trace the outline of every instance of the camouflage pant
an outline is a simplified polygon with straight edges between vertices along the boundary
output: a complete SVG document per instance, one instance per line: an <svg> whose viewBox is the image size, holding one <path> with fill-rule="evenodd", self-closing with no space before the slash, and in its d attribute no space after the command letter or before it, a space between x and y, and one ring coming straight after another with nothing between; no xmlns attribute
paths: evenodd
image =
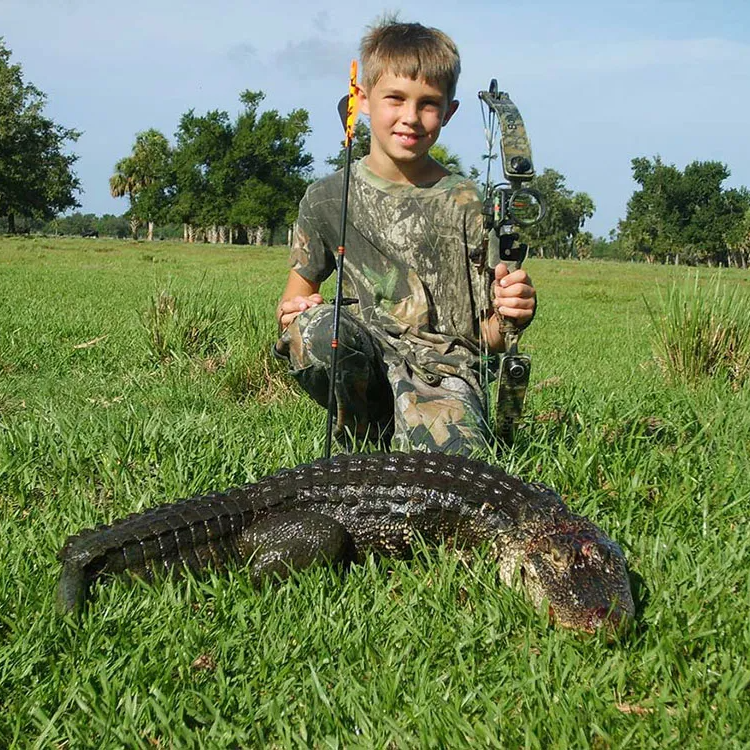
<svg viewBox="0 0 750 750"><path fill-rule="evenodd" d="M361 322L343 309L340 321L336 394L337 410L336 438L342 442L378 440L399 450L419 449L468 455L487 446L490 434L482 416L482 401L475 389L459 377L443 377L432 386L415 375L406 362L386 363L380 346ZM301 313L282 335L277 348L290 362L290 373L317 403L327 409L333 318L332 305L319 305Z"/></svg>

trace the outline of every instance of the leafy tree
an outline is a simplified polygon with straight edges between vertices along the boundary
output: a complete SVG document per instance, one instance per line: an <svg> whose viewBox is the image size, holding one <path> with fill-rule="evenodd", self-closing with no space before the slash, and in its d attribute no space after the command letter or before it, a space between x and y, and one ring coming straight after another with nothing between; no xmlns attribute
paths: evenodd
<svg viewBox="0 0 750 750"><path fill-rule="evenodd" d="M183 238L191 242L201 235L207 240L224 242L229 228L229 240L247 241L248 233L256 239L295 219L298 204L307 185L313 157L304 150L305 136L310 132L308 112L299 108L282 117L276 110L259 112L263 92L245 91L239 96L244 107L234 123L225 111L213 110L202 116L190 110L180 118L174 150L162 134L154 130L139 133L131 154L117 162L109 188L114 196L128 196L130 203L129 213L134 234L140 221L149 222L149 240L153 235L154 223L179 222L183 227ZM161 235L173 233L174 226L163 228Z"/></svg>
<svg viewBox="0 0 750 750"><path fill-rule="evenodd" d="M312 163L312 156L304 150L305 136L310 132L308 112L301 109L292 110L287 116L282 116L274 109L259 114L259 107L264 97L262 92L245 91L240 98L245 107L235 123L232 147L228 156L231 167L231 186L232 204L229 215L230 222L237 226L256 229L256 241L261 241L260 233L267 229L271 236L279 225L292 223L296 217L299 202L306 188Z"/></svg>
<svg viewBox="0 0 750 750"><path fill-rule="evenodd" d="M109 179L110 192L113 197L122 197L127 195L132 208L134 201L134 196L138 189L132 158L126 157L117 162L115 166L115 174ZM137 231L140 221L132 215L130 219L131 235L133 239L137 239Z"/></svg>
<svg viewBox="0 0 750 750"><path fill-rule="evenodd" d="M586 259L592 256L594 242L594 238L592 233L588 231L581 231L575 236L574 240L575 254L578 259Z"/></svg>
<svg viewBox="0 0 750 750"><path fill-rule="evenodd" d="M642 254L649 260L662 259L678 249L680 226L681 222L678 207L681 201L680 188L681 173L672 165L664 165L658 156L652 162L646 158L636 158L631 161L634 179L641 187L641 191L636 191L628 202L627 217L620 225L620 234L627 253L632 256Z"/></svg>
<svg viewBox="0 0 750 750"><path fill-rule="evenodd" d="M750 197L745 189L723 189L722 184L730 175L727 166L718 162L692 162L682 172L673 165L665 165L658 156L652 160L641 157L632 160L633 178L640 186L629 199L626 218L619 225L623 245L631 255L642 255L650 262L675 260L681 255L688 262L715 264L728 262L730 249L746 212L750 206Z"/></svg>
<svg viewBox="0 0 750 750"><path fill-rule="evenodd" d="M732 227L727 234L728 257L730 264L738 267L747 268L750 262L750 207L747 207L742 216Z"/></svg>
<svg viewBox="0 0 750 750"><path fill-rule="evenodd" d="M154 222L165 223L167 219L173 195L174 178L172 164L172 150L166 136L154 129L150 129L137 135L132 156L139 189L135 196L135 205L132 210L137 217L148 224L148 240L153 240Z"/></svg>
<svg viewBox="0 0 750 750"><path fill-rule="evenodd" d="M228 113L215 110L203 116L196 116L193 109L181 117L176 137L177 141L174 157L176 195L172 211L173 218L189 227L189 239L193 240L193 226L206 227L227 223L231 201L227 185L228 155L232 145L233 133Z"/></svg>
<svg viewBox="0 0 750 750"><path fill-rule="evenodd" d="M114 237L122 239L128 236L128 222L126 218L122 216L117 216L110 214L104 214L96 220L96 228L100 235L110 237Z"/></svg>
<svg viewBox="0 0 750 750"><path fill-rule="evenodd" d="M629 259L623 250L620 239L615 229L610 231L608 238L598 237L594 239L591 245L591 251L590 258L609 260L617 260L624 261Z"/></svg>
<svg viewBox="0 0 750 750"><path fill-rule="evenodd" d="M100 217L94 214L84 214L80 212L74 212L64 216L60 216L48 221L34 221L31 226L32 230L43 234L66 235L85 235L91 233L96 233L100 236L123 238L127 237L129 233L129 221L127 217L105 214Z"/></svg>
<svg viewBox="0 0 750 750"><path fill-rule="evenodd" d="M541 223L520 231L521 239L541 257L566 258L575 256L577 247L586 249L591 243L590 235L585 233L586 242L575 242L587 219L592 217L595 209L593 201L587 193L581 192L575 193L566 187L564 175L548 167L531 181L530 186L539 192L546 206L546 213Z"/></svg>
<svg viewBox="0 0 750 750"><path fill-rule="evenodd" d="M73 213L62 217L58 217L49 222L47 225L43 224L39 227L42 231L49 231L55 234L72 235L82 235L97 230L97 217L93 214L84 214L80 212L73 212Z"/></svg>
<svg viewBox="0 0 750 750"><path fill-rule="evenodd" d="M80 205L74 195L80 191L79 181L71 169L78 157L64 151L67 142L75 142L81 133L57 124L43 114L46 97L38 88L23 81L22 67L18 64L10 64L11 52L4 45L0 37L0 215L7 217L8 231L15 232L15 215L38 219L47 219L62 211Z"/></svg>
<svg viewBox="0 0 750 750"><path fill-rule="evenodd" d="M363 158L369 154L371 142L370 128L365 121L360 119L355 123L354 134L354 139L352 145L352 161ZM326 158L325 163L337 170L344 168L346 153L344 141L342 140L339 152L334 156Z"/></svg>
<svg viewBox="0 0 750 750"><path fill-rule="evenodd" d="M234 124L226 112L213 111L202 117L196 116L192 110L181 118L174 157L175 193L171 217L186 224L189 239L194 236L194 225L204 228L209 239L224 241L227 227L231 229L231 239L236 238L241 242L249 238L257 242L284 223L292 223L296 217L297 206L307 185L313 157L304 150L305 136L310 132L308 112L299 108L282 117L275 109L260 113L260 105L265 95L261 92L245 91L239 96L244 107Z"/></svg>

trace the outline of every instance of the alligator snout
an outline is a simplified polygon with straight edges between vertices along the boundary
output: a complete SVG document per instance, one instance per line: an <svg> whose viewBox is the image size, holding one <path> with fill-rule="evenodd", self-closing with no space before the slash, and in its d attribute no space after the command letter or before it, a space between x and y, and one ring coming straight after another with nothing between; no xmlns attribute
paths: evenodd
<svg viewBox="0 0 750 750"><path fill-rule="evenodd" d="M592 633L604 628L610 632L615 632L621 630L631 619L629 613L620 607L616 606L611 608L603 607L599 607L591 610L588 616L585 630Z"/></svg>

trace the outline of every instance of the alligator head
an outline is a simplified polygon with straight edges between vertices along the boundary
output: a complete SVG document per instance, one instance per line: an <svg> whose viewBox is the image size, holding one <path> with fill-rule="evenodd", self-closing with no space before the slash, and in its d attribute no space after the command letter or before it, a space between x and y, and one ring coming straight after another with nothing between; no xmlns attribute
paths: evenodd
<svg viewBox="0 0 750 750"><path fill-rule="evenodd" d="M594 525L580 518L580 523L570 521L550 525L535 534L518 548L519 553L515 558L514 575L537 608L548 607L550 620L563 627L591 633L603 628L613 632L630 623L634 616L634 606L625 558L619 546L608 538Z"/></svg>

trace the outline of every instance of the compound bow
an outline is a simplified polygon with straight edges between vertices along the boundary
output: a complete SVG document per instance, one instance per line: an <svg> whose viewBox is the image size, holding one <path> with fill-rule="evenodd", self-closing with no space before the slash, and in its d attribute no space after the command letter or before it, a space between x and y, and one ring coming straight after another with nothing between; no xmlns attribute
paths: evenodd
<svg viewBox="0 0 750 750"><path fill-rule="evenodd" d="M507 93L499 91L496 79L492 79L488 90L479 92L478 96L483 106L482 111L488 150L487 155L487 170L483 199L484 233L482 247L473 257L482 272L494 280L495 269L487 263L490 235L493 231L497 239L499 260L514 265L514 269L520 269L528 249L527 245L519 242L518 228L532 226L543 219L546 208L540 193L527 186L534 176L531 148L523 121L517 108ZM509 317L502 320L502 330L505 341L504 351L499 360L494 424L496 437L509 444L513 441L516 424L521 415L529 380L531 361L529 356L518 351L518 341L521 331ZM485 412L488 424L491 424L489 389L491 378L489 353L486 342L482 336L482 383L485 395ZM498 122L502 167L505 181L494 184L491 175L494 145L498 134Z"/></svg>

